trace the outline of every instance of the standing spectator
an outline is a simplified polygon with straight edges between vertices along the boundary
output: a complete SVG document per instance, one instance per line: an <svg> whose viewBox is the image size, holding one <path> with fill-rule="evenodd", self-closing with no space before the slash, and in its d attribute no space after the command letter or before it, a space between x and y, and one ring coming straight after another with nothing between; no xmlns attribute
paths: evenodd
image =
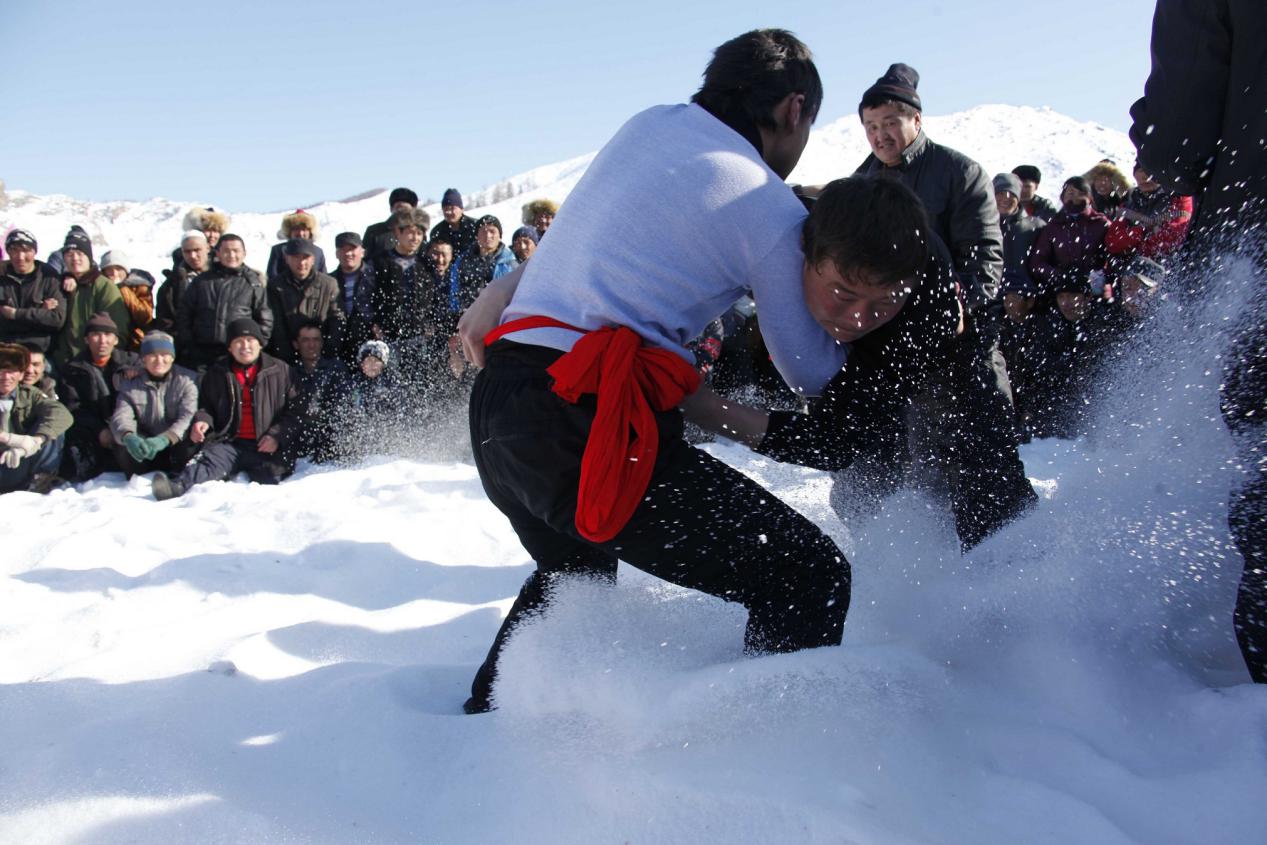
<svg viewBox="0 0 1267 845"><path fill-rule="evenodd" d="M455 255L461 255L474 246L476 238L476 222L464 213L463 198L456 188L449 188L444 192L441 204L443 219L430 233L430 240L440 239L452 244Z"/></svg>
<svg viewBox="0 0 1267 845"><path fill-rule="evenodd" d="M297 356L297 363L294 368L297 387L296 413L301 422L292 441L292 451L295 458L309 457L319 462L329 459L330 454L335 397L339 389L339 385L347 370L337 359L322 356L324 341L322 323L310 317L299 324L293 343Z"/></svg>
<svg viewBox="0 0 1267 845"><path fill-rule="evenodd" d="M144 270L129 268L129 258L119 250L111 250L102 257L101 272L117 286L128 312L131 330L123 346L129 351L138 351L142 338L154 320L154 304L152 292L154 285L154 278Z"/></svg>
<svg viewBox="0 0 1267 845"><path fill-rule="evenodd" d="M64 277L66 273L66 266L62 250L51 251L48 257L47 264L58 275ZM90 237L84 227L77 224L72 224L69 228L67 237L74 235L80 236L90 242Z"/></svg>
<svg viewBox="0 0 1267 845"><path fill-rule="evenodd" d="M1152 23L1152 69L1142 98L1133 105L1131 135L1143 164L1167 190L1198 197L1191 239L1197 255L1217 260L1194 262L1197 267L1227 267L1219 258L1239 253L1252 259L1251 298L1224 362L1221 412L1234 438L1245 477L1229 503L1229 527L1245 562L1234 615L1236 636L1252 680L1267 684L1267 254L1263 236L1267 219L1267 93L1263 83L1267 76L1267 16L1256 0L1159 0ZM1217 274L1197 274L1189 283L1198 290L1233 283L1225 269Z"/></svg>
<svg viewBox="0 0 1267 845"><path fill-rule="evenodd" d="M375 307L377 301L375 275L372 266L365 261L366 253L361 236L353 232L344 232L337 235L335 240L338 265L334 276L339 288L339 301L347 318L340 347L337 351L337 357L345 362L353 361L359 344L372 337L376 320ZM387 252L393 251L396 243L394 234L390 234L390 245Z"/></svg>
<svg viewBox="0 0 1267 845"><path fill-rule="evenodd" d="M1042 386L1041 375L1037 370L1044 360L1034 352L1038 339L1035 335L1040 320L1030 316L1037 301L1037 289L1026 265L1040 231L1047 223L1042 217L1025 214L1020 197L1024 190L1022 180L1013 173L994 176L995 196L1003 235L1004 259L1003 288L1005 319L1000 332L1000 348L1005 358L1013 396L1014 413L1019 424L1022 440L1030 439L1031 405L1043 402L1043 397L1034 395Z"/></svg>
<svg viewBox="0 0 1267 845"><path fill-rule="evenodd" d="M278 236L282 242L274 245L270 252L266 268L265 278L271 279L280 273L285 263L283 250L287 241L298 238L314 242L318 235L319 228L315 215L303 209L297 209L296 211L283 217ZM314 243L313 246L316 271L323 274L328 273L323 250Z"/></svg>
<svg viewBox="0 0 1267 845"><path fill-rule="evenodd" d="M266 336L254 319L238 317L226 329L229 356L210 367L201 383L198 406L190 431L190 440L202 448L174 480L161 473L153 479L152 492L159 501L181 496L197 483L226 479L244 470L252 480L262 484L276 484L293 472L294 466L288 449L297 423L292 405L299 396L292 367L262 352Z"/></svg>
<svg viewBox="0 0 1267 845"><path fill-rule="evenodd" d="M408 374L425 373L432 362L428 347L439 293L431 285L422 248L429 221L428 215L419 208L394 214L392 220L396 243L391 254L375 263L375 282L378 300L375 338L387 340L400 355L402 366Z"/></svg>
<svg viewBox="0 0 1267 845"><path fill-rule="evenodd" d="M538 240L543 237L555 218L559 210L559 204L547 198L542 198L529 202L523 206L523 224L532 227L538 232Z"/></svg>
<svg viewBox="0 0 1267 845"><path fill-rule="evenodd" d="M519 264L514 254L502 241L502 228L499 219L492 215L486 215L477 222L476 244L458 257L450 274L449 288L446 292L448 318L445 322L445 332L450 335L455 334L457 321L489 282L507 274Z"/></svg>
<svg viewBox="0 0 1267 845"><path fill-rule="evenodd" d="M30 363L27 348L16 344L0 343L0 493L28 490L46 493L57 481L56 472L61 459L61 438L72 423L71 414L58 402L46 397L37 389L21 382Z"/></svg>
<svg viewBox="0 0 1267 845"><path fill-rule="evenodd" d="M182 229L187 232L193 230L202 232L206 239L209 249L214 251L218 244L220 238L229 231L231 220L230 216L224 211L213 206L192 208L185 216L182 222Z"/></svg>
<svg viewBox="0 0 1267 845"><path fill-rule="evenodd" d="M156 329L170 334L176 332L176 316L180 301L192 281L200 274L208 270L211 265L208 240L200 230L192 229L184 233L179 251L182 257L172 269L162 271L166 282L157 290L156 303L156 313L153 325Z"/></svg>
<svg viewBox="0 0 1267 845"><path fill-rule="evenodd" d="M210 363L223 355L227 341L226 332L229 324L241 318L250 318L260 327L265 341L273 328L273 316L267 302L266 285L257 272L245 265L246 249L242 239L234 233L226 233L217 246L218 265L200 275L196 283L189 286L182 297L177 314L176 344L182 365L202 373Z"/></svg>
<svg viewBox="0 0 1267 845"><path fill-rule="evenodd" d="M58 400L56 380L47 375L45 353L37 349L27 347L29 362L21 383L35 388L48 399Z"/></svg>
<svg viewBox="0 0 1267 845"><path fill-rule="evenodd" d="M1033 436L1075 436L1080 430L1080 402L1090 371L1090 363L1084 358L1086 335L1078 324L1090 314L1097 276L1102 279L1107 257L1104 241L1110 221L1092 205L1092 189L1085 177L1070 177L1061 189L1062 210L1039 234L1027 264L1038 300L1033 312L1039 323L1034 328L1039 359L1035 366L1041 373L1041 384L1031 393L1045 396L1045 409L1028 408L1033 417Z"/></svg>
<svg viewBox="0 0 1267 845"><path fill-rule="evenodd" d="M67 453L63 461L64 475L78 481L91 479L103 472L118 469L113 450L115 443L110 431L110 422L121 383L136 371L139 363L135 355L118 348L120 341L119 327L104 310L92 316L85 327L84 350L63 368L61 400L75 420L67 435Z"/></svg>
<svg viewBox="0 0 1267 845"><path fill-rule="evenodd" d="M389 195L389 206L390 212L388 220L372 224L366 230L361 240L367 257L372 261L377 256L390 254L394 250L395 242L390 216L400 211L415 209L420 201L417 194L409 188L399 187L392 190Z"/></svg>
<svg viewBox="0 0 1267 845"><path fill-rule="evenodd" d="M511 249L518 263L522 263L528 260L535 251L539 241L539 235L535 227L525 225L516 230L512 235L511 244Z"/></svg>
<svg viewBox="0 0 1267 845"><path fill-rule="evenodd" d="M338 284L331 276L315 270L316 248L310 240L293 238L284 244L284 264L276 276L270 278L268 285L268 300L274 323L267 348L271 355L292 364L298 360L294 343L300 323L313 318L322 324L327 356L335 354L341 342L346 319L340 300Z"/></svg>
<svg viewBox="0 0 1267 845"><path fill-rule="evenodd" d="M964 548L971 548L1038 501L1021 463L1005 364L998 347L1001 304L997 301L1003 261L998 211L990 181L979 164L961 153L933 142L922 130L922 102L917 91L919 75L912 67L896 63L863 94L858 111L872 151L856 173L900 179L922 199L933 230L949 248L966 309L964 330L956 340L946 377L932 380L911 413L912 468L944 488L952 505L957 533ZM945 421L938 431L922 424L931 418Z"/></svg>
<svg viewBox="0 0 1267 845"><path fill-rule="evenodd" d="M63 327L66 317L66 306L59 277L48 265L35 259L38 245L33 235L22 229L14 229L6 236L5 245L9 258L0 264L0 343L19 344L45 352L51 348L55 337Z"/></svg>
<svg viewBox="0 0 1267 845"><path fill-rule="evenodd" d="M1037 193L1042 178L1040 169L1033 165L1019 165L1012 170L1012 174L1018 177L1021 187L1020 199L1023 212L1026 216L1040 218L1045 224L1058 213L1058 209L1048 200Z"/></svg>
<svg viewBox="0 0 1267 845"><path fill-rule="evenodd" d="M1118 218L1111 223L1106 238L1106 247L1111 255L1120 257L1120 262L1123 266L1136 254L1162 263L1182 246L1191 222L1193 207L1192 197L1177 195L1165 190L1140 163L1136 162L1134 173L1137 185L1129 194Z"/></svg>
<svg viewBox="0 0 1267 845"><path fill-rule="evenodd" d="M51 354L56 365L61 368L80 355L84 349L85 328L89 320L99 312L106 311L121 334L130 331L130 321L127 308L117 287L108 280L93 263L91 242L86 235L72 230L67 237L62 250L62 254L66 269L62 282L62 289L66 296L67 314L62 330L55 340Z"/></svg>
<svg viewBox="0 0 1267 845"><path fill-rule="evenodd" d="M143 338L140 351L141 372L124 379L120 385L109 424L115 460L120 469L129 477L154 471L179 473L197 448L185 437L197 408L198 390L190 372L174 366L175 350L173 337L163 332L150 330Z"/></svg>
<svg viewBox="0 0 1267 845"><path fill-rule="evenodd" d="M1119 216L1120 210L1131 189L1130 181L1111 159L1103 159L1083 176L1092 187L1092 197L1094 210L1113 220Z"/></svg>

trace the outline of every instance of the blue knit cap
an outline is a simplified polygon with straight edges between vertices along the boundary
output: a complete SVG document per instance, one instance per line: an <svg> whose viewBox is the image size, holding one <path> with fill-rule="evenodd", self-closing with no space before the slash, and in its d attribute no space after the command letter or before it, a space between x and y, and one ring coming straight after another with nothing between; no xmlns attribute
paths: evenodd
<svg viewBox="0 0 1267 845"><path fill-rule="evenodd" d="M171 335L157 330L152 330L145 333L141 341L140 352L142 356L149 354L165 352L174 356L175 352L174 340Z"/></svg>

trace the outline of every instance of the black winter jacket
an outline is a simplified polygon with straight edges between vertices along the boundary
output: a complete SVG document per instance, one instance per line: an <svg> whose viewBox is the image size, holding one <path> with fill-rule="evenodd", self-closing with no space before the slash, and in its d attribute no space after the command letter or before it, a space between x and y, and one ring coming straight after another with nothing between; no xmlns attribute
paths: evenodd
<svg viewBox="0 0 1267 845"><path fill-rule="evenodd" d="M341 344L346 321L340 298L339 285L330 275L316 271L305 281L297 282L288 267L284 267L280 274L270 279L267 286L269 308L273 312L274 324L267 349L271 355L292 364L298 362L298 354L291 342L297 338L300 323L314 318L322 324L324 355L331 356L337 354Z"/></svg>
<svg viewBox="0 0 1267 845"><path fill-rule="evenodd" d="M477 222L469 215L464 214L456 227L450 225L447 220L441 220L431 231L429 240L442 239L452 244L454 257L463 255L476 244Z"/></svg>
<svg viewBox="0 0 1267 845"><path fill-rule="evenodd" d="M1037 295L1037 290L1026 265L1040 232L1047 223L1042 219L1019 212L999 219L1003 238L1004 269L1002 288L1004 292L1030 296Z"/></svg>
<svg viewBox="0 0 1267 845"><path fill-rule="evenodd" d="M377 323L390 341L419 338L434 330L446 293L439 290L433 276L429 271L426 257L421 252L417 255L414 267L414 281L412 287L406 284L404 271L391 254L375 260L375 292Z"/></svg>
<svg viewBox="0 0 1267 845"><path fill-rule="evenodd" d="M884 173L898 176L923 202L934 231L948 247L969 309L974 311L997 299L1003 268L1002 241L992 183L980 165L960 152L932 142L922 130L902 155L902 164L889 169L873 154L866 159L856 172L869 175Z"/></svg>
<svg viewBox="0 0 1267 845"><path fill-rule="evenodd" d="M199 274L191 270L182 260L175 268L163 271L164 282L155 293L155 305L156 313L152 328L175 336L177 332L177 315L180 302L185 292L193 281Z"/></svg>
<svg viewBox="0 0 1267 845"><path fill-rule="evenodd" d="M245 266L234 270L218 266L198 277L196 283L190 285L182 296L177 313L177 350L182 359L199 362L200 357L221 355L227 344L226 332L229 323L240 318L251 318L259 324L266 340L271 336L273 316L267 302L266 286L256 271Z"/></svg>
<svg viewBox="0 0 1267 845"><path fill-rule="evenodd" d="M47 353L55 336L63 327L67 313L59 276L45 263L36 260L34 272L27 281L19 278L8 260L0 263L0 306L16 307L16 316L11 319L0 316L0 342L23 344ZM50 311L44 307L44 299L53 299L58 305Z"/></svg>
<svg viewBox="0 0 1267 845"><path fill-rule="evenodd" d="M73 416L73 423L68 435L69 439L95 443L99 432L109 426L121 384L140 368L139 356L116 348L104 368L99 368L87 357L89 353L82 353L65 366L62 377L60 399Z"/></svg>

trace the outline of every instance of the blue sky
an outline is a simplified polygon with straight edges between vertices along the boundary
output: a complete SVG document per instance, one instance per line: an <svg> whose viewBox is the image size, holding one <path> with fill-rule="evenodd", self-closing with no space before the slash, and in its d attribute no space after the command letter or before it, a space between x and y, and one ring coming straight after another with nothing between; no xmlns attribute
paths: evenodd
<svg viewBox="0 0 1267 845"><path fill-rule="evenodd" d="M8 187L94 200L168 198L214 203L233 211L274 211L403 183L434 199L451 185L468 192L509 175L597 149L629 115L651 104L688 100L715 45L749 29L773 25L793 30L814 49L826 92L820 123L854 113L861 92L895 60L917 67L925 112L933 116L992 102L1041 106L1123 130L1147 75L1152 0L1072 0L1040 4L987 0L775 4L733 0L723 3L656 0L614 5L586 2L324 2L286 4L262 0L195 4L125 0L113 3L5 0L0 72L8 106L0 139L0 177Z"/></svg>

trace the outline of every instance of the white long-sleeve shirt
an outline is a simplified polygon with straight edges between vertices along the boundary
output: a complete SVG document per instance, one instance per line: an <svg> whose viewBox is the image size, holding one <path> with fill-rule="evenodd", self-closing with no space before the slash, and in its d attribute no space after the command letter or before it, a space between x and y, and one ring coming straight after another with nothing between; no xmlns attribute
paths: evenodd
<svg viewBox="0 0 1267 845"><path fill-rule="evenodd" d="M526 268L502 322L533 315L549 316L585 330L621 325L636 331L647 343L674 351L693 363L685 345L750 289L756 299L762 332L776 367L791 387L815 396L841 367L847 351L814 321L803 302L801 232L806 211L786 183L768 167L749 142L696 104L653 107L631 118L598 154L565 203ZM569 351L579 335L562 329L533 329L507 335L513 341Z"/></svg>

